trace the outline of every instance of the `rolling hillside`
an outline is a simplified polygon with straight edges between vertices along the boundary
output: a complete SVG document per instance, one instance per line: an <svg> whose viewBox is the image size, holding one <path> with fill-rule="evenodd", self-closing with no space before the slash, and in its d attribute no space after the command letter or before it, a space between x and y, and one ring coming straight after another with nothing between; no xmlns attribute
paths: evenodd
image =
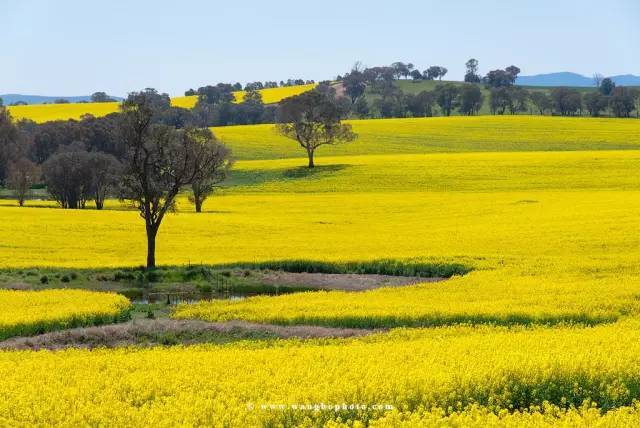
<svg viewBox="0 0 640 428"><path fill-rule="evenodd" d="M322 156L459 152L521 151L541 150L546 151L640 149L640 121L608 118L576 118L541 116L506 116L443 117L398 119L349 120L359 138L353 143L335 146L324 146L318 149L318 162L322 163ZM291 158L304 157L304 153L295 142L276 134L273 124L233 126L212 128L215 135L231 147L235 158L242 160Z"/></svg>

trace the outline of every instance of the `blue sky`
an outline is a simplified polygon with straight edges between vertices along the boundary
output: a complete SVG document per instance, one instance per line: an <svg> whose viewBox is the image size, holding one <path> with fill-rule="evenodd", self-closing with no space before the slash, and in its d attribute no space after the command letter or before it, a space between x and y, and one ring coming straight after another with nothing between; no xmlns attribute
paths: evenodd
<svg viewBox="0 0 640 428"><path fill-rule="evenodd" d="M297 77L318 80L329 79L347 70L358 59L366 65L387 64L397 60L414 63L422 69L435 63L449 68L448 78L459 79L464 73L464 62L471 57L479 59L481 72L515 63L526 74L571 70L587 75L599 72L606 75L631 73L640 74L640 2L636 0L583 1L543 0L517 2L496 0L470 1L411 1L384 2L351 0L311 2L284 0L256 1L192 1L134 0L72 1L0 0L3 47L0 57L0 93L21 93L45 95L82 95L101 90L117 95L152 86L172 95L182 94L187 88L224 81L278 80Z"/></svg>

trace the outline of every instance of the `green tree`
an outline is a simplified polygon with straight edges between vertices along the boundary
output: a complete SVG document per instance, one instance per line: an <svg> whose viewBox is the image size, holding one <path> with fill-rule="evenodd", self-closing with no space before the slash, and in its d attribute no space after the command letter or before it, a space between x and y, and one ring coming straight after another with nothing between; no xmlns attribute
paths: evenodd
<svg viewBox="0 0 640 428"><path fill-rule="evenodd" d="M615 84L611 78L604 78L600 83L599 89L603 96L610 96L616 86Z"/></svg>
<svg viewBox="0 0 640 428"><path fill-rule="evenodd" d="M510 72L501 69L497 69L488 72L484 79L483 79L487 86L495 88L513 86L515 79L514 75Z"/></svg>
<svg viewBox="0 0 640 428"><path fill-rule="evenodd" d="M464 77L464 81L470 83L478 83L482 80L478 74L478 69L479 63L477 59L471 58L465 63L466 69L466 73Z"/></svg>
<svg viewBox="0 0 640 428"><path fill-rule="evenodd" d="M484 97L480 89L476 84L471 83L467 83L462 86L460 93L459 108L460 113L467 115L473 115L477 114L480 110L484 101Z"/></svg>
<svg viewBox="0 0 640 428"><path fill-rule="evenodd" d="M608 104L608 98L598 91L592 91L584 94L583 99L584 104L589 113L592 117L596 117L600 116L601 112L607 108Z"/></svg>
<svg viewBox="0 0 640 428"><path fill-rule="evenodd" d="M104 92L96 92L91 95L91 102L96 103L112 102L116 100L111 98Z"/></svg>
<svg viewBox="0 0 640 428"><path fill-rule="evenodd" d="M314 155L317 148L323 145L334 145L354 141L357 136L352 130L350 125L341 123L342 111L330 97L323 93L313 90L281 101L278 108L276 129L281 135L294 140L306 151L308 158L308 168L314 168Z"/></svg>
<svg viewBox="0 0 640 428"><path fill-rule="evenodd" d="M552 109L552 102L549 96L545 92L541 91L532 91L530 95L530 99L533 104L541 115L543 115Z"/></svg>
<svg viewBox="0 0 640 428"><path fill-rule="evenodd" d="M426 70L424 72L424 76L426 80L433 80L440 77L441 70L441 66L431 66Z"/></svg>
<svg viewBox="0 0 640 428"><path fill-rule="evenodd" d="M414 96L407 97L407 107L408 109L414 117L429 117L433 116L433 106L435 102L435 94L430 91L422 91Z"/></svg>
<svg viewBox="0 0 640 428"><path fill-rule="evenodd" d="M527 111L529 96L529 92L525 88L518 86L512 86L507 88L510 96L511 102L508 107L511 114L515 114Z"/></svg>
<svg viewBox="0 0 640 428"><path fill-rule="evenodd" d="M343 77L342 85L346 94L350 99L352 104L355 104L358 99L365 93L366 87L366 82L365 75L360 71L358 67L354 67L352 70Z"/></svg>
<svg viewBox="0 0 640 428"><path fill-rule="evenodd" d="M514 65L505 68L505 70L511 77L511 84L515 84L515 82L517 78L521 71L520 68Z"/></svg>
<svg viewBox="0 0 640 428"><path fill-rule="evenodd" d="M507 109L511 110L513 105L513 101L509 87L502 86L498 87L491 88L489 104L492 114L496 114L503 115Z"/></svg>
<svg viewBox="0 0 640 428"><path fill-rule="evenodd" d="M616 117L630 117L631 113L635 107L635 101L632 93L629 88L620 86L614 88L609 98L609 106L611 110Z"/></svg>
<svg viewBox="0 0 640 428"><path fill-rule="evenodd" d="M442 110L443 114L447 116L451 115L452 110L458 107L459 103L460 87L452 83L448 83L444 84L440 84L434 89L436 101Z"/></svg>
<svg viewBox="0 0 640 428"><path fill-rule="evenodd" d="M565 87L558 87L551 90L551 96L553 108L559 115L566 116L575 115L582 109L582 97L579 91Z"/></svg>

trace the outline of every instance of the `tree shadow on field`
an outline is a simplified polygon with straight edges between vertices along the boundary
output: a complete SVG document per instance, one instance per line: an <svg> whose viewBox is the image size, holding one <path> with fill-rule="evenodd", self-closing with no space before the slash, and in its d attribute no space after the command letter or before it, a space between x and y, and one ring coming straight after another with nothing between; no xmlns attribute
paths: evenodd
<svg viewBox="0 0 640 428"><path fill-rule="evenodd" d="M314 179L320 179L334 175L352 166L345 164L336 164L332 165L321 165L310 168L303 166L292 168L264 169L260 170L243 170L233 171L229 180L224 183L224 187L230 188L238 186L257 186L270 183L285 182L289 182L297 180Z"/></svg>
<svg viewBox="0 0 640 428"><path fill-rule="evenodd" d="M294 179L305 178L319 176L324 176L341 171L349 167L349 165L343 164L337 164L335 165L325 165L315 166L314 168L302 167L304 166L284 170L282 174L285 178Z"/></svg>

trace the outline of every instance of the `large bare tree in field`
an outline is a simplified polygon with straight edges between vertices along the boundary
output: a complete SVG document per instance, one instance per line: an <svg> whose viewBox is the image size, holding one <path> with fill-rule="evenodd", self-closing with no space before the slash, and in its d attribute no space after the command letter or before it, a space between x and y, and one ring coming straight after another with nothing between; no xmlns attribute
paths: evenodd
<svg viewBox="0 0 640 428"><path fill-rule="evenodd" d="M122 198L132 202L145 222L147 241L147 268L155 268L156 239L160 226L166 214L174 208L176 197L183 187L191 185L213 168L218 158L217 148L213 140L199 138L199 134L189 129L178 130L172 127L155 123L158 114L168 106L168 97L159 94L154 90L148 89L142 92L133 93L123 102L121 130L123 139L127 146L124 175L122 181Z"/></svg>
<svg viewBox="0 0 640 428"><path fill-rule="evenodd" d="M313 90L281 101L278 110L278 122L275 128L280 134L296 141L306 151L308 158L308 168L315 167L314 158L315 150L322 145L333 145L350 142L356 139L357 135L353 132L350 125L341 123L342 111L335 101L328 95L317 90Z"/></svg>

